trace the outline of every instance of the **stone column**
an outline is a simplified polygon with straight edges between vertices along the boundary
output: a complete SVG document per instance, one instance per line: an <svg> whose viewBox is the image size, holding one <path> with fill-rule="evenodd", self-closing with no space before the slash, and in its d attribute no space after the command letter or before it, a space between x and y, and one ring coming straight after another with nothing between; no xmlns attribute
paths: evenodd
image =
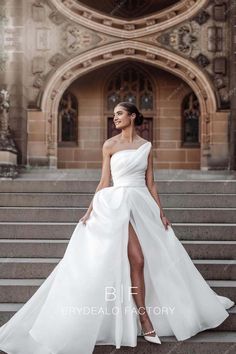
<svg viewBox="0 0 236 354"><path fill-rule="evenodd" d="M236 168L236 6L235 1L231 0L230 3L230 10L229 14L230 18L231 36L231 43L230 66L230 100L231 104L230 121L230 132L229 136L230 140L230 169L235 170Z"/></svg>
<svg viewBox="0 0 236 354"><path fill-rule="evenodd" d="M12 136L9 126L9 110L10 104L8 91L3 88L0 92L0 178L12 178L16 177L18 173L17 170L17 150L14 142Z"/></svg>

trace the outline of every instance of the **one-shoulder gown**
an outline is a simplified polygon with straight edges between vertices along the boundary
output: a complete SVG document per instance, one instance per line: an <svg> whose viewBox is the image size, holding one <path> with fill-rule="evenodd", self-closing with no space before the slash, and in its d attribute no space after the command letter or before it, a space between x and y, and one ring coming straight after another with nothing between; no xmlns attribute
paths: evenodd
<svg viewBox="0 0 236 354"><path fill-rule="evenodd" d="M73 232L63 257L35 293L18 311L11 319L0 328L0 349L10 354L92 354L95 345L113 345L117 348L124 346L136 347L137 343L137 336L142 335L138 312L132 294L135 290L131 285L130 268L127 249L129 221L131 223L138 237L144 257L144 276L146 292L145 304L150 318L158 336L175 336L178 341L186 339L201 331L220 325L230 314L226 311L235 304L227 297L217 295L210 287L193 263L190 257L170 226L166 230L161 220L159 207L149 191L145 182L148 156L152 144L148 140L137 149L118 151L112 155L110 162L113 185L99 190L94 194L92 211L86 224L78 222Z"/></svg>

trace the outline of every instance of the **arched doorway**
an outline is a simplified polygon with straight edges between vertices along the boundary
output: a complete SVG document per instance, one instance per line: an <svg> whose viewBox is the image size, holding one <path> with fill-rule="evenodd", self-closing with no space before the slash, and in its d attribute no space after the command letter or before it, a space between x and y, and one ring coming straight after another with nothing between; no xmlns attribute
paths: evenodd
<svg viewBox="0 0 236 354"><path fill-rule="evenodd" d="M154 150L154 168L187 169L200 169L200 142L196 145L184 145L182 138L183 128L182 123L183 103L192 91L191 87L180 78L164 70L145 63L131 61L114 63L92 71L76 79L66 90L74 95L77 100L79 109L77 122L78 130L77 140L74 146L58 146L57 168L88 168L100 169L102 160L102 145L104 141L116 133L112 126L112 117L114 104L122 99L135 102L144 115L146 123L141 126L138 133L146 139L152 142ZM191 107L191 99L183 106L187 108ZM200 124L197 129L200 131Z"/></svg>

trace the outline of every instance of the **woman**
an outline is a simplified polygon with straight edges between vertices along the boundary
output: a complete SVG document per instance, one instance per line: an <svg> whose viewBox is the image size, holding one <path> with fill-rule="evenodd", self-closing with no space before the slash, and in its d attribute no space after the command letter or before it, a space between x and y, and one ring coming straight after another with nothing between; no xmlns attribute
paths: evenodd
<svg viewBox="0 0 236 354"><path fill-rule="evenodd" d="M101 178L99 185L96 191L109 186L110 178L110 159L112 155L127 148L128 150L133 148L136 149L147 141L141 138L135 131L135 126L141 125L143 121L143 116L134 104L127 102L122 102L115 107L113 120L116 128L123 130L120 134L106 141L103 146L103 166ZM130 222L129 223L129 231L128 254L131 270L131 274L132 286L138 290L134 294L134 299L138 309L138 313L140 317L140 322L142 326L144 338L149 341L160 344L161 343L152 326L149 316L145 309L145 287L143 270L144 264L144 259L140 245L136 234ZM167 217L165 216L161 206L159 197L157 193L153 178L152 156L152 152L150 152L148 160L148 166L146 174L147 187L158 205L160 209L160 217L166 229L171 225ZM91 203L85 215L80 220L85 224L92 210L92 203Z"/></svg>
<svg viewBox="0 0 236 354"><path fill-rule="evenodd" d="M117 128L122 130L120 134L106 141L103 145L103 162L101 178L93 199L86 213L79 221L72 235L64 256L41 286L31 298L0 330L0 348L10 354L92 354L95 345L113 344L118 348L122 346L137 346L137 335L143 335L146 340L158 344L162 343L158 336L175 336L177 340L184 340L208 328L216 327L230 315L226 310L235 304L229 298L217 295L209 286L197 269L174 232L168 219L163 212L153 179L152 152L152 144L138 136L135 131L135 126L141 124L143 117L133 104L121 101L114 109L114 122ZM110 171L113 179L113 186L109 187Z"/></svg>

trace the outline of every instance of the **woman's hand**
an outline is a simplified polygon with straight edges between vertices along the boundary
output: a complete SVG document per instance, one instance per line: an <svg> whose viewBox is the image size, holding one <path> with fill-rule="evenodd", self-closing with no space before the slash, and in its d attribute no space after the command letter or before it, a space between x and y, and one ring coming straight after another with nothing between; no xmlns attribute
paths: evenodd
<svg viewBox="0 0 236 354"><path fill-rule="evenodd" d="M166 230L168 229L168 225L172 226L171 225L171 224L167 217L163 214L160 215L160 216L163 224Z"/></svg>
<svg viewBox="0 0 236 354"><path fill-rule="evenodd" d="M89 218L90 214L89 212L86 212L84 216L78 221L81 222L84 224L86 224L86 222Z"/></svg>

